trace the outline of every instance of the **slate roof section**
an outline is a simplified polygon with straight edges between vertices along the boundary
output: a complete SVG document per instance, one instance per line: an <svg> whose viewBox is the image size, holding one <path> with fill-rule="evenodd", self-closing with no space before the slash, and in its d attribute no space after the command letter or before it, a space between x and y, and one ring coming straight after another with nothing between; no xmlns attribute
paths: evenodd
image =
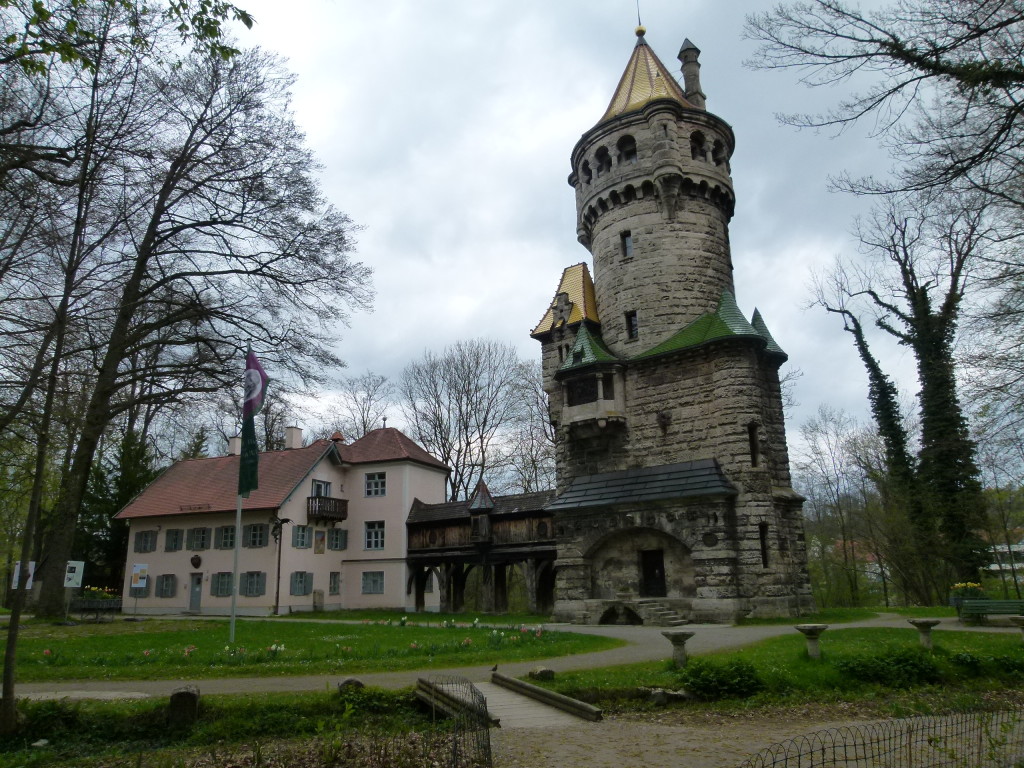
<svg viewBox="0 0 1024 768"><path fill-rule="evenodd" d="M734 337L745 337L765 341L764 337L742 315L731 292L727 290L722 293L716 312L703 315L661 343L643 353L637 355L632 359L641 359L689 348L697 347L714 340Z"/></svg>
<svg viewBox="0 0 1024 768"><path fill-rule="evenodd" d="M399 430L394 428L382 428L372 431L350 444L340 446L340 455L344 462L353 464L402 460L407 460L448 471L448 466L434 457Z"/></svg>
<svg viewBox="0 0 1024 768"><path fill-rule="evenodd" d="M759 311L755 308L751 323L755 330L767 341L767 350L776 354L783 356L788 360L788 356L771 335L763 318Z"/></svg>
<svg viewBox="0 0 1024 768"><path fill-rule="evenodd" d="M606 349L598 332L590 332L586 325L581 325L574 344L568 356L560 367L558 371L566 371L601 362L617 362L618 358ZM580 362L576 362L578 356Z"/></svg>
<svg viewBox="0 0 1024 768"><path fill-rule="evenodd" d="M565 492L546 508L556 513L563 510L702 496L730 496L739 493L725 475L716 459L702 459L689 462L604 473L576 478Z"/></svg>
<svg viewBox="0 0 1024 768"><path fill-rule="evenodd" d="M612 118L635 111L656 100L669 99L691 109L696 108L685 97L683 91L671 73L645 41L643 27L637 27L638 40L606 111L598 123L602 123Z"/></svg>
<svg viewBox="0 0 1024 768"><path fill-rule="evenodd" d="M558 327L572 325L586 320L596 324L600 324L593 281L586 263L577 263L564 269L560 282L553 299L541 320L531 333L532 338L551 332ZM567 316L559 317L560 303L559 298L563 293L566 298L562 300L569 303Z"/></svg>
<svg viewBox="0 0 1024 768"><path fill-rule="evenodd" d="M460 501L435 504L427 504L416 499L407 520L408 524L417 524L452 521L470 518L470 501ZM556 498L553 490L532 493L500 496L493 497L494 508L488 513L492 516L508 515L527 512L541 512Z"/></svg>
<svg viewBox="0 0 1024 768"><path fill-rule="evenodd" d="M114 517L126 519L233 511L236 507L240 456L236 455L179 461L167 469ZM319 440L303 448L261 453L259 457L259 488L251 492L249 498L242 498L242 510L278 509L302 480L336 445L329 440Z"/></svg>

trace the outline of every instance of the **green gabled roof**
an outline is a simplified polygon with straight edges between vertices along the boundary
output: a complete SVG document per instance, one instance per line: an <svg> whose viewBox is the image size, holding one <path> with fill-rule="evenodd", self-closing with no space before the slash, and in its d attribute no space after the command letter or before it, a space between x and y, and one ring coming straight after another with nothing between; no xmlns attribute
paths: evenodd
<svg viewBox="0 0 1024 768"><path fill-rule="evenodd" d="M770 333L759 311L755 308L752 318L751 323L760 336L766 340L768 351L788 357L784 350L779 346Z"/></svg>
<svg viewBox="0 0 1024 768"><path fill-rule="evenodd" d="M751 337L760 339L764 338L745 318L740 311L733 295L730 291L723 291L718 306L714 312L703 315L660 344L636 356L632 359L644 358L692 347L714 340L733 337Z"/></svg>
<svg viewBox="0 0 1024 768"><path fill-rule="evenodd" d="M615 362L619 359L606 349L598 333L592 333L588 328L587 323L582 323L579 328L574 345L566 359L560 367L558 371L565 371L584 367L595 363L606 362ZM579 362L573 362L578 354L583 354Z"/></svg>

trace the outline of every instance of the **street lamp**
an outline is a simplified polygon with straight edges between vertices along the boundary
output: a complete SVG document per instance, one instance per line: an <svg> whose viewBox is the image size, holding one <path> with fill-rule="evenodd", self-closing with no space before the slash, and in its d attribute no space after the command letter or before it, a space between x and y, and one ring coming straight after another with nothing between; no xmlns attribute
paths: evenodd
<svg viewBox="0 0 1024 768"><path fill-rule="evenodd" d="M281 537L283 525L293 522L288 518L279 518L275 513L270 516L271 534L275 542L277 548L275 586L275 592L274 615L278 615L279 611L280 583L281 551L282 549L281 542Z"/></svg>

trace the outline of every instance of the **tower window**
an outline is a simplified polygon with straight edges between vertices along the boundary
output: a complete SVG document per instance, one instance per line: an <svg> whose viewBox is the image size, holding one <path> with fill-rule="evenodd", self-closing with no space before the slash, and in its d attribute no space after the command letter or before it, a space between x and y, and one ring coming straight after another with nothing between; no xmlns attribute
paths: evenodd
<svg viewBox="0 0 1024 768"><path fill-rule="evenodd" d="M751 466L758 467L760 462L759 427L757 423L750 423L747 427Z"/></svg>
<svg viewBox="0 0 1024 768"><path fill-rule="evenodd" d="M633 242L631 232L629 229L620 233L620 250L622 258L627 259L633 258Z"/></svg>
<svg viewBox="0 0 1024 768"><path fill-rule="evenodd" d="M726 162L726 156L724 144L719 140L714 142L712 153L712 158L715 165L720 166Z"/></svg>
<svg viewBox="0 0 1024 768"><path fill-rule="evenodd" d="M591 168L589 162L584 161L581 166L581 175L585 183L589 184L592 180L592 173Z"/></svg>
<svg viewBox="0 0 1024 768"><path fill-rule="evenodd" d="M639 336L639 331L638 316L636 311L630 311L625 313L625 321L627 336L628 340L636 340Z"/></svg>
<svg viewBox="0 0 1024 768"><path fill-rule="evenodd" d="M631 136L627 135L620 138L617 144L618 153L617 160L619 164L633 164L637 162L637 147L635 139Z"/></svg>
<svg viewBox="0 0 1024 768"><path fill-rule="evenodd" d="M767 568L769 564L768 531L768 523L762 522L758 525L759 532L760 552L763 567Z"/></svg>
<svg viewBox="0 0 1024 768"><path fill-rule="evenodd" d="M703 133L698 131L691 134L690 139L691 159L695 160L706 161L707 157L706 139Z"/></svg>
<svg viewBox="0 0 1024 768"><path fill-rule="evenodd" d="M610 152L606 147L602 146L595 152L595 158L597 165L596 173L599 176L610 171L612 164Z"/></svg>

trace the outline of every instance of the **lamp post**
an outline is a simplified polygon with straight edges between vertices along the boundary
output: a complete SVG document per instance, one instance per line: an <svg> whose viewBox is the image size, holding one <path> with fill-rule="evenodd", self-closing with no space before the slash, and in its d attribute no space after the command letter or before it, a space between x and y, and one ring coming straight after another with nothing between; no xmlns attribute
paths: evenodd
<svg viewBox="0 0 1024 768"><path fill-rule="evenodd" d="M280 583L281 551L282 551L281 540L282 529L284 525L292 522L289 518L282 519L275 514L270 517L271 530L271 534L275 542L277 550L276 563L275 588L274 616L278 615L279 611Z"/></svg>

